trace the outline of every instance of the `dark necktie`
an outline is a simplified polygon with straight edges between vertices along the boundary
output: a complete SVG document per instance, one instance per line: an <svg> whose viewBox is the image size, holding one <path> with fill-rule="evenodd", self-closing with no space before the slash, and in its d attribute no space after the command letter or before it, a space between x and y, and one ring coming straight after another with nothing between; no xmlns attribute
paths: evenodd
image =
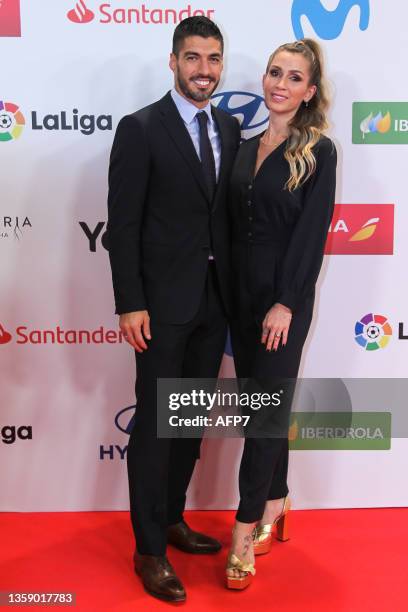
<svg viewBox="0 0 408 612"><path fill-rule="evenodd" d="M200 144L200 154L203 172L208 191L210 202L212 202L216 187L216 169L213 151L209 137L207 128L208 116L206 112L202 111L196 114L199 126Z"/></svg>

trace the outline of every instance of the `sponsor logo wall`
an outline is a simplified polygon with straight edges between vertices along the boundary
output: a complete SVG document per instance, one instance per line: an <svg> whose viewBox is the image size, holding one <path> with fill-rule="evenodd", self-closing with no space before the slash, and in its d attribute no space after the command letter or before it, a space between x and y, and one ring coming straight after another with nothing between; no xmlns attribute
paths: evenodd
<svg viewBox="0 0 408 612"><path fill-rule="evenodd" d="M266 130L269 115L263 101L261 79L269 54L282 43L309 35L322 43L333 94L330 133L338 149L338 186L334 216L328 233L322 274L318 284L315 318L303 356L301 377L366 378L406 377L408 331L403 319L408 306L404 284L408 254L405 152L408 141L408 105L401 62L408 52L405 30L408 8L363 0L285 0L274 4L266 0L240 5L231 1L183 0L160 1L114 0L44 0L40 16L36 3L0 0L0 50L3 57L0 98L0 156L1 178L0 219L0 353L2 413L0 427L0 490L9 492L18 471L31 481L24 494L0 497L0 511L123 509L129 507L125 463L129 429L133 425L135 367L133 354L119 332L113 304L106 229L107 170L114 131L121 117L160 98L173 85L168 60L174 26L185 17L200 13L216 20L225 32L227 57L223 79L211 102L239 118L245 140ZM391 406L355 406L355 417L341 440L320 437L327 426L323 412L315 422L298 416L291 426L291 442L293 451L289 481L297 508L408 505L407 492L394 490L387 476L390 468L403 471L403 440L390 440ZM234 507L238 499L237 478L241 440L206 440L189 493L189 507L214 508ZM231 342L227 341L221 376L234 377ZM385 62L383 48L393 48L396 39L400 46L395 62ZM376 470L366 470L367 449L373 453ZM330 450L322 467L320 450ZM61 472L67 475L63 484L56 478ZM384 483L380 493L376 485L379 478ZM43 491L42 482L55 483Z"/></svg>

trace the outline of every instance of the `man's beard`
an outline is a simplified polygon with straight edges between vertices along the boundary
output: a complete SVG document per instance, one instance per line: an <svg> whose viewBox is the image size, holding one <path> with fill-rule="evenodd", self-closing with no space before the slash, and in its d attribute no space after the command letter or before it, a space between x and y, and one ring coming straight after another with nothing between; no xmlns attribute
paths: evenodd
<svg viewBox="0 0 408 612"><path fill-rule="evenodd" d="M185 80L178 74L176 78L178 87L186 97L193 100L197 102L203 102L211 98L212 95L218 85L219 81L215 81L210 78L210 84L212 81L213 85L210 91L204 92L196 91L192 91L189 87L189 81ZM199 78L198 76L194 78Z"/></svg>

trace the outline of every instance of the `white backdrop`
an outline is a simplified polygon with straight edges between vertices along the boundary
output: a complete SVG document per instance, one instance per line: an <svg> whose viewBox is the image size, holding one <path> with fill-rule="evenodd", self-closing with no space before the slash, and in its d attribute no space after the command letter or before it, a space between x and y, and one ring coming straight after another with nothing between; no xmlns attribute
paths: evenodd
<svg viewBox="0 0 408 612"><path fill-rule="evenodd" d="M134 359L130 348L118 338L107 252L100 243L106 220L107 173L109 154L115 128L121 116L160 98L173 84L168 62L174 23L101 23L118 8L143 9L135 0L113 0L100 11L99 0L87 0L70 19L76 0L21 1L21 37L3 36L2 13L12 0L0 1L1 100L18 106L26 121L19 138L5 139L15 124L15 106L0 106L0 327L0 511L29 511L127 509L128 503L125 450L129 436L115 425L116 414L134 403ZM384 228L371 204L395 204L394 255L367 254L367 242L356 243L356 254L327 254L320 279L315 318L303 357L301 375L311 377L405 377L408 347L398 337L398 323L404 321L408 300L404 285L408 246L405 234L408 218L406 203L406 144L373 144L375 133L365 134L365 144L352 144L352 103L371 102L373 115L387 112L387 103L408 101L406 74L408 5L402 1L254 0L248 4L222 0L158 1L145 3L144 20L160 21L160 9L211 11L226 37L226 65L218 93L245 92L231 101L231 106L245 104L253 94L261 94L261 76L270 52L281 43L293 40L298 29L322 42L333 92L330 133L339 151L337 203L364 204L376 238ZM391 506L407 505L408 491L400 483L406 472L406 439L393 439L389 451L291 451L290 486L295 508ZM206 441L189 493L189 507L234 508L237 502L237 472L241 441ZM393 328L392 340L385 349L366 351L354 340L354 323L370 311L387 316ZM92 134L62 127L64 112L66 125L73 127L76 116L102 117ZM225 356L221 374L234 375L231 357ZM126 430L131 410L121 414L117 422ZM369 22L365 30L359 28L360 10ZM85 233L96 231L93 250ZM304 6L309 17L291 17ZM244 131L246 137L265 128L261 126ZM257 118L266 116L261 104ZM341 223L338 235L348 233ZM126 12L116 12L118 22Z"/></svg>

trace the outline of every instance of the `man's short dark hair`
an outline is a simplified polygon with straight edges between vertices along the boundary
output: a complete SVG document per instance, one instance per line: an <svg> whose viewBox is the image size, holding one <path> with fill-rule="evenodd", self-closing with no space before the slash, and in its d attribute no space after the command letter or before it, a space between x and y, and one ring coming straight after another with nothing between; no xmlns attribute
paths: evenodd
<svg viewBox="0 0 408 612"><path fill-rule="evenodd" d="M182 46L183 42L187 37L194 36L199 36L204 38L208 38L212 37L220 41L222 53L224 49L224 43L222 33L216 24L208 18L204 16L193 16L185 19L180 22L175 29L173 37L173 43L172 52L177 56Z"/></svg>

